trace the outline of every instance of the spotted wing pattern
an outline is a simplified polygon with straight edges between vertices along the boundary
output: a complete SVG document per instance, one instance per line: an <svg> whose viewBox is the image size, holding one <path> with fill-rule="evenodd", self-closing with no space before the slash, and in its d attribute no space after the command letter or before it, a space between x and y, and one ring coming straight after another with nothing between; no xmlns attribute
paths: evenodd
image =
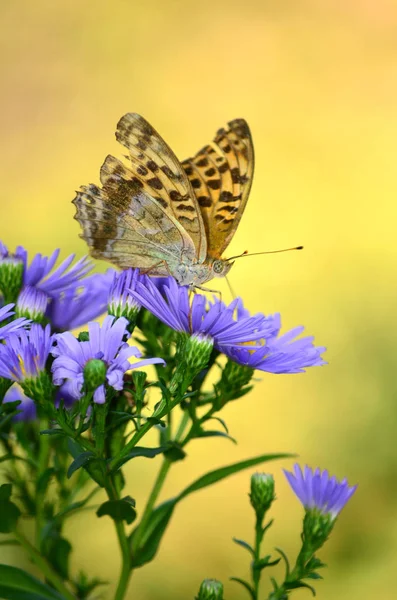
<svg viewBox="0 0 397 600"><path fill-rule="evenodd" d="M83 228L82 236L91 248L91 254L96 258L108 260L122 268L135 267L149 270L151 275L166 276L174 272L180 263L183 256L191 261L195 261L196 249L191 238L177 221L159 202L144 191L142 183L135 177L134 173L113 157L108 156L101 170L102 188L94 185L82 186L73 202L77 209L75 217Z"/></svg>
<svg viewBox="0 0 397 600"><path fill-rule="evenodd" d="M194 157L183 161L182 165L196 195L203 219L207 236L207 255L212 258L220 258L223 252L230 242L241 218L247 202L252 182L254 167L254 152L251 134L245 119L236 119L228 123L227 127L220 129L211 143L203 147Z"/></svg>
<svg viewBox="0 0 397 600"><path fill-rule="evenodd" d="M116 139L129 150L129 154L127 158L130 162L129 166L143 191L154 198L164 208L166 212L174 217L191 237L196 248L196 255L199 263L204 262L207 252L206 235L202 216L192 187L178 159L163 139L145 119L136 113L127 113L120 120L117 126Z"/></svg>

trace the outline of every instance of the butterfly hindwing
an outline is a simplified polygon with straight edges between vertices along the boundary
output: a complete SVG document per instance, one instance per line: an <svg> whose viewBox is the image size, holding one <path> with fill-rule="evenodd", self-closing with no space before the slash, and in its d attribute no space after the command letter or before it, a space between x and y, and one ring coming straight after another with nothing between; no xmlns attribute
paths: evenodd
<svg viewBox="0 0 397 600"><path fill-rule="evenodd" d="M162 138L144 118L134 113L127 113L120 120L117 126L116 139L129 150L130 169L134 172L134 176L141 182L143 191L155 198L158 203L177 220L190 236L196 248L196 254L199 262L204 262L207 253L205 228L199 207L189 181L179 161L173 152Z"/></svg>
<svg viewBox="0 0 397 600"><path fill-rule="evenodd" d="M181 263L182 256L186 256L191 261L195 260L196 251L193 241L176 219L166 211L163 206L143 190L143 187L130 170L114 157L108 155L101 169L102 189L92 184L81 188L73 202L77 208L76 217L83 229L82 236L91 248L91 254L97 258L109 260L121 268L136 267L149 270L154 275L167 275Z"/></svg>
<svg viewBox="0 0 397 600"><path fill-rule="evenodd" d="M254 155L252 139L247 123L242 119L236 119L228 123L227 127L220 129L212 142L203 148L192 158L183 161L182 165L196 195L203 219L207 236L207 256L218 259L230 242L241 218L247 202L252 182L254 166Z"/></svg>

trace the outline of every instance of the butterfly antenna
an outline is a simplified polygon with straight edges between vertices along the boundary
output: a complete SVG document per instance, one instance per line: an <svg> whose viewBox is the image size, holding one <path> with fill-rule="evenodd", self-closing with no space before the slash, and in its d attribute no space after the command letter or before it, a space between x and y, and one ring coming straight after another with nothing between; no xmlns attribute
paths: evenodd
<svg viewBox="0 0 397 600"><path fill-rule="evenodd" d="M225 277L226 281L233 300L236 298L236 295L232 287L229 279L226 275Z"/></svg>
<svg viewBox="0 0 397 600"><path fill-rule="evenodd" d="M297 250L302 250L304 246L298 246L296 247L292 247L290 248L271 251L267 251L255 253L248 253L248 251L246 251L239 255L231 257L225 260L228 261L226 262L239 258L247 256L252 256L268 254L280 253L285 252Z"/></svg>

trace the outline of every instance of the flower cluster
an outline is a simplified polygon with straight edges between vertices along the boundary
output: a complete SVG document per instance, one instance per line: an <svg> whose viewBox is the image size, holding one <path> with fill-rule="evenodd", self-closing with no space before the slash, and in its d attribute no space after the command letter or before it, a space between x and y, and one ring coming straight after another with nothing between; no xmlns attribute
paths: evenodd
<svg viewBox="0 0 397 600"><path fill-rule="evenodd" d="M147 275L134 281L134 285L129 292L139 303L167 325L179 332L212 340L215 348L236 362L248 367L272 373L298 373L310 366L317 366L325 364L321 356L326 348L313 346L313 337L296 338L303 332L303 327L298 327L279 337L281 326L280 315L266 316L260 313L253 316L245 309L240 298L235 299L228 305L216 298L209 302L203 294L196 294L190 299L190 290L186 287L180 287L172 277L165 279L163 284L154 283Z"/></svg>

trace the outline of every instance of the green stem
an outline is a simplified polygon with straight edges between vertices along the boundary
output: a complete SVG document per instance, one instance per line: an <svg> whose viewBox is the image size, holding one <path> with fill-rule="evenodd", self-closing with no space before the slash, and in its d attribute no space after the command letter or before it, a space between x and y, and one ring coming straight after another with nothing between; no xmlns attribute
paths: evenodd
<svg viewBox="0 0 397 600"><path fill-rule="evenodd" d="M260 548L263 537L263 532L262 523L263 517L258 519L258 517L256 518L255 533L255 545L254 549L255 553L254 561L252 571L253 584L254 586L255 600L258 600L259 596L259 588L261 575L261 571L255 567L256 563L260 560Z"/></svg>
<svg viewBox="0 0 397 600"><path fill-rule="evenodd" d="M131 565L131 558L128 539L125 529L123 521L118 521L114 520L115 526L121 552L122 564L121 571L116 592L113 600L123 600L127 591L129 580L132 574ZM114 501L119 499L119 495L116 490L114 483L111 479L106 488L107 493L110 500Z"/></svg>
<svg viewBox="0 0 397 600"><path fill-rule="evenodd" d="M152 512L172 463L165 458L158 474L151 492L140 522L134 537L134 542L132 548L132 555L139 547L141 540L151 516Z"/></svg>
<svg viewBox="0 0 397 600"><path fill-rule="evenodd" d="M26 551L31 559L40 569L48 581L53 585L55 589L61 593L66 600L75 600L75 596L70 592L59 575L55 572L47 561L41 554L25 537L21 532L14 531L14 535L17 540Z"/></svg>
<svg viewBox="0 0 397 600"><path fill-rule="evenodd" d="M36 486L36 496L35 500L36 506L36 543L39 549L40 548L41 542L41 533L45 524L44 508L45 502L45 490L40 490ZM44 473L48 466L50 453L50 443L49 436L43 435L40 440L40 447L38 461L37 478L36 480L39 484L41 475ZM44 429L49 423L41 421L40 425L40 429Z"/></svg>

